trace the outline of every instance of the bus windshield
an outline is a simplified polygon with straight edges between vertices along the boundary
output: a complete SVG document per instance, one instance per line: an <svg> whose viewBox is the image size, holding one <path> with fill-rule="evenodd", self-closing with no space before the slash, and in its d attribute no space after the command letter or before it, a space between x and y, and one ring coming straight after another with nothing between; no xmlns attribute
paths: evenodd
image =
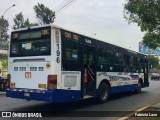
<svg viewBox="0 0 160 120"><path fill-rule="evenodd" d="M49 27L41 27L43 28L39 28L24 30L12 32L11 36L10 53L10 57L14 57L37 56L42 56L51 55L51 36L50 31L51 33L51 28Z"/></svg>

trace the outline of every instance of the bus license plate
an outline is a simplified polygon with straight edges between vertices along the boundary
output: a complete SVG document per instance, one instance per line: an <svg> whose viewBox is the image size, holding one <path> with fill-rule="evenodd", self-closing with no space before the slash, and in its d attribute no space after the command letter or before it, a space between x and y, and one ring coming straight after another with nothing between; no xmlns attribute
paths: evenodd
<svg viewBox="0 0 160 120"><path fill-rule="evenodd" d="M25 98L26 97L30 97L30 93L24 93Z"/></svg>

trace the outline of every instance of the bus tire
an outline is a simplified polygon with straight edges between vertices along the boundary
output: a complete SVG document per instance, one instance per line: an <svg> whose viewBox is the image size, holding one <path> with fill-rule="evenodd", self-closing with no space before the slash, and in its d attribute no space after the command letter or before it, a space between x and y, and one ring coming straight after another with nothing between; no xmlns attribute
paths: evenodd
<svg viewBox="0 0 160 120"><path fill-rule="evenodd" d="M141 93L142 89L142 85L139 81L138 83L138 86L135 92L137 93Z"/></svg>
<svg viewBox="0 0 160 120"><path fill-rule="evenodd" d="M98 92L98 103L104 103L108 100L109 96L109 87L107 83L103 82L99 85Z"/></svg>

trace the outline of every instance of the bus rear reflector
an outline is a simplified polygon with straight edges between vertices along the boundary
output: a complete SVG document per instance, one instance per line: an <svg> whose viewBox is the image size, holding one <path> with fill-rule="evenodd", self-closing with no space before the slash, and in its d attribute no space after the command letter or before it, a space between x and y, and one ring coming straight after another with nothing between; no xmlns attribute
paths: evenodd
<svg viewBox="0 0 160 120"><path fill-rule="evenodd" d="M11 82L10 85L11 88L15 88L16 84L16 83Z"/></svg>
<svg viewBox="0 0 160 120"><path fill-rule="evenodd" d="M47 88L49 89L53 89L57 88L57 75L48 75L48 79Z"/></svg>
<svg viewBox="0 0 160 120"><path fill-rule="evenodd" d="M7 74L7 86L10 86L11 79L11 75L9 74Z"/></svg>

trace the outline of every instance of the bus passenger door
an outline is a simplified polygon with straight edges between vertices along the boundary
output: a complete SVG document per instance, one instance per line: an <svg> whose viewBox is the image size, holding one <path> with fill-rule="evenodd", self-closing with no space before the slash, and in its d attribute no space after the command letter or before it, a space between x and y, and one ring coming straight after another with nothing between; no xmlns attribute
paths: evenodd
<svg viewBox="0 0 160 120"><path fill-rule="evenodd" d="M83 46L82 55L82 91L83 97L87 95L94 96L96 91L96 79L95 64L95 49L94 47L86 46L87 45Z"/></svg>

